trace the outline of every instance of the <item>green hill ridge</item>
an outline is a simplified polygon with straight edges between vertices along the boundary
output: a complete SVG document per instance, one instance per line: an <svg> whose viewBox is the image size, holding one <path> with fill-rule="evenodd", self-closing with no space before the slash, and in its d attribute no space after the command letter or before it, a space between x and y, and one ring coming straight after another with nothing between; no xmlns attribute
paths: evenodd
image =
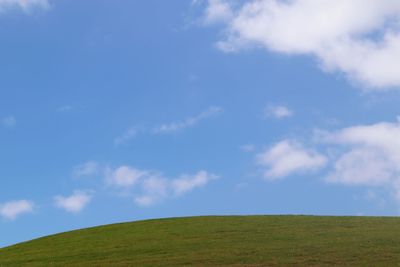
<svg viewBox="0 0 400 267"><path fill-rule="evenodd" d="M210 216L151 220L102 226L54 235L0 249L0 267L15 266L253 266L329 266L333 265L348 266L391 266L400 264L400 219L391 217L327 217L305 216Z"/></svg>

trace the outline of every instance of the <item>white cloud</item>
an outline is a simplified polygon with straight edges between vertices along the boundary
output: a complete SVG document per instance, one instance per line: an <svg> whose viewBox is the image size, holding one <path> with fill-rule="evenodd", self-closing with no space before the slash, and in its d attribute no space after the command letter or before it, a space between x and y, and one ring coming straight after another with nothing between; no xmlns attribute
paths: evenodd
<svg viewBox="0 0 400 267"><path fill-rule="evenodd" d="M141 206L149 206L155 204L163 199L168 196L168 189L169 184L167 179L159 175L154 175L147 177L143 180L141 185L142 191L139 196L135 198L135 203Z"/></svg>
<svg viewBox="0 0 400 267"><path fill-rule="evenodd" d="M326 165L327 161L326 157L312 150L304 148L302 145L294 141L288 140L283 140L265 151L257 155L257 164L264 168L264 176L266 179L273 180L283 178L292 174L301 173L312 171L316 171Z"/></svg>
<svg viewBox="0 0 400 267"><path fill-rule="evenodd" d="M38 8L42 9L46 9L50 7L48 0L0 0L0 13L5 10L7 9L18 8L22 9L25 12L29 12L33 9Z"/></svg>
<svg viewBox="0 0 400 267"><path fill-rule="evenodd" d="M142 178L148 175L147 171L143 171L129 166L121 166L117 168L113 170L113 169L108 168L106 172L106 180L109 185L112 185L117 187L126 188L132 187L134 185Z"/></svg>
<svg viewBox="0 0 400 267"><path fill-rule="evenodd" d="M166 178L159 174L154 175L154 174L144 178L141 183L141 192L139 196L135 198L136 204L143 206L149 206L155 204L160 201L168 197L177 196L181 196L189 192L206 185L211 181L219 178L217 175L211 174L205 171L199 171L198 173L191 175L182 175L179 177L174 179L170 179Z"/></svg>
<svg viewBox="0 0 400 267"><path fill-rule="evenodd" d="M390 162L385 161L386 157L379 150L362 148L354 148L342 155L336 161L334 165L334 172L327 177L329 182L358 185L380 185L386 183L391 179L393 167L392 167Z"/></svg>
<svg viewBox="0 0 400 267"><path fill-rule="evenodd" d="M273 117L279 119L281 119L291 117L293 116L293 111L288 108L288 107L281 105L269 105L265 110L265 115L268 117Z"/></svg>
<svg viewBox="0 0 400 267"><path fill-rule="evenodd" d="M316 57L325 71L340 71L353 80L362 84L369 90L385 90L400 86L400 70L397 60L400 56L400 24L398 18L400 14L400 2L396 0L334 0L293 0L289 1L273 0L251 0L243 3L239 8L227 7L228 2L224 2L224 9L231 10L224 12L233 14L226 24L226 38L218 42L218 46L225 51L235 51L250 47L262 47L275 52L296 55L311 55ZM209 0L208 9L212 9L214 2Z"/></svg>
<svg viewBox="0 0 400 267"><path fill-rule="evenodd" d="M311 140L319 149L324 150L329 157L313 150L307 149L296 141L288 140L281 141L257 156L257 163L264 169L264 177L270 180L280 179L293 174L314 171L321 171L322 167L326 166L325 171L318 174L329 184L338 184L348 186L357 186L366 188L371 196L371 190L379 190L382 196L385 193L400 204L400 121L394 122L384 122L368 125L357 125L333 131L325 131L317 130ZM384 199L380 197L376 200L382 205Z"/></svg>
<svg viewBox="0 0 400 267"><path fill-rule="evenodd" d="M252 152L256 150L256 149L255 145L251 144L248 144L240 146L240 150L242 150L244 152Z"/></svg>
<svg viewBox="0 0 400 267"><path fill-rule="evenodd" d="M95 175L99 173L100 169L100 165L98 162L94 161L89 161L87 162L82 164L75 167L74 166L73 172L73 176L78 178L83 177L87 177Z"/></svg>
<svg viewBox="0 0 400 267"><path fill-rule="evenodd" d="M172 189L175 195L181 195L185 193L189 192L196 188L202 187L209 183L211 181L219 178L217 175L211 174L205 171L201 171L193 175L183 175L180 177L171 181L173 182L171 182Z"/></svg>
<svg viewBox="0 0 400 267"><path fill-rule="evenodd" d="M109 169L106 174L106 181L109 186L113 186L121 190L123 196L133 196L134 201L137 205L144 206L150 206L156 204L165 199L176 196L180 196L200 187L204 186L213 180L218 179L217 175L203 171L190 175L182 175L174 179L167 178L159 172L147 170L140 170L127 166L122 166L114 169Z"/></svg>
<svg viewBox="0 0 400 267"><path fill-rule="evenodd" d="M142 196L135 197L135 199L134 200L137 205L142 206L149 206L154 205L158 198L157 196L147 195L140 195Z"/></svg>
<svg viewBox="0 0 400 267"><path fill-rule="evenodd" d="M138 130L136 128L132 127L127 130L121 135L115 138L114 140L114 144L117 145L122 145L128 142L138 134Z"/></svg>
<svg viewBox="0 0 400 267"><path fill-rule="evenodd" d="M62 196L57 196L54 198L56 206L63 209L68 212L73 213L78 213L81 211L88 205L92 198L92 194L88 192L80 191L73 191L75 192L71 195L66 197Z"/></svg>
<svg viewBox="0 0 400 267"><path fill-rule="evenodd" d="M19 201L14 201L3 203L5 204L0 204L0 216L10 220L14 220L20 215L33 212L34 206L33 202L26 200L17 200Z"/></svg>
<svg viewBox="0 0 400 267"><path fill-rule="evenodd" d="M143 133L156 134L171 134L182 131L185 129L193 127L200 123L201 121L211 117L216 116L223 112L223 109L220 107L210 107L199 114L195 116L189 117L182 121L173 122L169 123L162 124L151 129L132 127L130 128L114 139L114 145L119 146L127 143L139 134Z"/></svg>
<svg viewBox="0 0 400 267"><path fill-rule="evenodd" d="M186 120L179 122L175 122L167 124L164 124L160 126L155 128L152 133L159 134L168 134L177 132L183 130L183 129L192 127L199 123L201 121L207 118L218 115L218 114L222 113L223 109L219 107L211 107L209 108L198 115L194 117L187 118Z"/></svg>
<svg viewBox="0 0 400 267"><path fill-rule="evenodd" d="M10 128L12 128L16 126L17 122L16 118L13 116L10 116L6 117L1 120L1 125L2 123L3 127Z"/></svg>
<svg viewBox="0 0 400 267"><path fill-rule="evenodd" d="M392 123L388 122L382 122L370 125L359 125L349 127L335 131L317 131L312 141L322 149L329 151L329 158L319 153L309 149L305 149L302 145L297 142L288 140L284 140L273 146L257 156L257 160L258 164L265 168L264 173L265 178L272 180L282 178L292 174L311 171L316 171L329 164L327 172L321 175L326 178L326 182L334 184L340 184L348 186L359 186L384 190L400 203L400 121Z"/></svg>
<svg viewBox="0 0 400 267"><path fill-rule="evenodd" d="M231 8L229 4L226 0L209 0L209 2L205 10L204 23L209 24L213 23L229 21L232 17L232 12Z"/></svg>
<svg viewBox="0 0 400 267"><path fill-rule="evenodd" d="M328 176L328 181L335 183L350 185L383 186L389 186L396 189L400 194L400 123L390 123L382 122L382 123L349 127L333 133L326 133L320 137L322 141L327 143L341 146L344 150L334 162L334 169Z"/></svg>

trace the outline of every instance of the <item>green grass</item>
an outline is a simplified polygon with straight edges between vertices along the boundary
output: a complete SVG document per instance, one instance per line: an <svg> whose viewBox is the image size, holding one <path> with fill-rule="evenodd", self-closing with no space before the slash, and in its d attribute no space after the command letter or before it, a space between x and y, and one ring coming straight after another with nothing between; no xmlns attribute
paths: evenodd
<svg viewBox="0 0 400 267"><path fill-rule="evenodd" d="M360 217L328 217L294 216L228 216L226 217L200 217L153 220L111 225L69 232L43 238L5 248L0 250L0 267L13 266L333 266L400 266L400 218Z"/></svg>

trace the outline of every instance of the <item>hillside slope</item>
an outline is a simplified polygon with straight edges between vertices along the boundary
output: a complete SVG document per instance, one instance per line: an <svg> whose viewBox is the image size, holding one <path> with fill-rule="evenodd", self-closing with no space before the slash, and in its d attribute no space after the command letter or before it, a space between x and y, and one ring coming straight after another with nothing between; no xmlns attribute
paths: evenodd
<svg viewBox="0 0 400 267"><path fill-rule="evenodd" d="M140 266L250 266L300 265L314 266L333 265L386 266L397 265L400 261L400 218L348 217L273 216L229 216L227 217L200 217L163 219L111 225L75 231L47 237L9 247L0 250L0 266Z"/></svg>

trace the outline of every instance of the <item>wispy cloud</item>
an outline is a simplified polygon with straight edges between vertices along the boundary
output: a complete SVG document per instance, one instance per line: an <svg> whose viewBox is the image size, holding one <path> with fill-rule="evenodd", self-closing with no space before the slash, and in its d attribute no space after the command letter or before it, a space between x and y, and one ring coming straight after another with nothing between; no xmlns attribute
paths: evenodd
<svg viewBox="0 0 400 267"><path fill-rule="evenodd" d="M29 12L37 8L44 9L48 9L50 6L48 0L0 0L0 14L6 10L14 8L18 8L24 11L25 12Z"/></svg>
<svg viewBox="0 0 400 267"><path fill-rule="evenodd" d="M179 178L171 179L166 178L159 174L155 175L150 175L143 180L141 186L141 193L135 199L136 204L143 206L147 206L152 205L168 197L181 196L194 190L202 187L206 185L210 182L219 178L217 175L209 173L205 171L200 171L194 174L185 174L178 177Z"/></svg>
<svg viewBox="0 0 400 267"><path fill-rule="evenodd" d="M139 132L137 128L133 127L132 127L127 130L121 135L115 138L114 140L114 144L116 145L120 145L125 144L135 137L138 133Z"/></svg>
<svg viewBox="0 0 400 267"><path fill-rule="evenodd" d="M155 128L154 127L153 133L158 134L168 134L178 132L183 130L184 129L189 128L194 126L203 120L217 115L222 113L223 109L220 107L211 107L209 108L198 115L193 117L190 117L182 121L163 124Z"/></svg>
<svg viewBox="0 0 400 267"><path fill-rule="evenodd" d="M4 118L1 121L2 126L6 128L12 128L16 126L17 122L16 118L13 116L8 116Z"/></svg>
<svg viewBox="0 0 400 267"><path fill-rule="evenodd" d="M201 187L205 185L211 181L219 178L217 175L211 174L205 171L201 171L193 175L183 175L178 178L172 180L171 182L171 186L173 191L175 195L181 195L185 193L189 192L196 188Z"/></svg>
<svg viewBox="0 0 400 267"><path fill-rule="evenodd" d="M75 166L73 170L72 175L77 178L84 177L88 177L93 176L100 173L100 165L98 162L94 161L88 161L88 162Z"/></svg>
<svg viewBox="0 0 400 267"><path fill-rule="evenodd" d="M106 175L106 184L114 188L122 190L124 196L133 196L134 201L137 205L144 206L150 206L170 197L179 196L188 193L193 190L204 186L213 180L217 179L220 177L202 170L194 174L185 174L175 178L167 178L160 172L148 170L143 170L124 165L113 169L108 168Z"/></svg>
<svg viewBox="0 0 400 267"><path fill-rule="evenodd" d="M32 213L34 208L34 203L30 201L26 200L18 200L16 201L12 201L1 204L0 205L0 216L6 219L10 220L14 220L21 215L28 213Z"/></svg>
<svg viewBox="0 0 400 267"><path fill-rule="evenodd" d="M230 5L228 1L224 0L209 0L209 2L206 8L205 15L203 19L203 20L205 24L209 24L228 21L233 17L233 13Z"/></svg>
<svg viewBox="0 0 400 267"><path fill-rule="evenodd" d="M140 193L134 198L135 203L140 206L149 206L153 205L166 198L169 194L169 180L159 174L155 175L154 174L147 177L145 177L141 183Z"/></svg>
<svg viewBox="0 0 400 267"><path fill-rule="evenodd" d="M256 150L256 149L255 145L251 144L248 144L240 146L240 150L242 150L244 152L252 152Z"/></svg>
<svg viewBox="0 0 400 267"><path fill-rule="evenodd" d="M55 204L57 207L63 209L68 212L73 213L78 213L80 212L88 205L92 198L92 194L91 192L81 191L74 191L72 195L68 196L57 196L54 198Z"/></svg>
<svg viewBox="0 0 400 267"><path fill-rule="evenodd" d="M148 171L145 171L141 170L128 166L120 166L114 169L108 168L107 167L106 174L106 181L108 185L116 186L117 187L128 188L133 186L142 178L148 175Z"/></svg>
<svg viewBox="0 0 400 267"><path fill-rule="evenodd" d="M62 105L64 106L60 106L57 110L59 112L64 113L72 111L74 108L72 105Z"/></svg>
<svg viewBox="0 0 400 267"><path fill-rule="evenodd" d="M280 105L270 105L266 107L264 111L265 115L265 117L272 117L278 119L288 118L293 116L294 112L286 106Z"/></svg>
<svg viewBox="0 0 400 267"><path fill-rule="evenodd" d="M148 129L141 127L131 127L121 134L114 139L114 145L118 146L126 144L136 137L140 134L171 134L176 133L195 126L205 119L213 117L218 115L223 112L223 108L219 107L210 107L195 116L189 117L181 121L174 122L162 124L158 126Z"/></svg>

